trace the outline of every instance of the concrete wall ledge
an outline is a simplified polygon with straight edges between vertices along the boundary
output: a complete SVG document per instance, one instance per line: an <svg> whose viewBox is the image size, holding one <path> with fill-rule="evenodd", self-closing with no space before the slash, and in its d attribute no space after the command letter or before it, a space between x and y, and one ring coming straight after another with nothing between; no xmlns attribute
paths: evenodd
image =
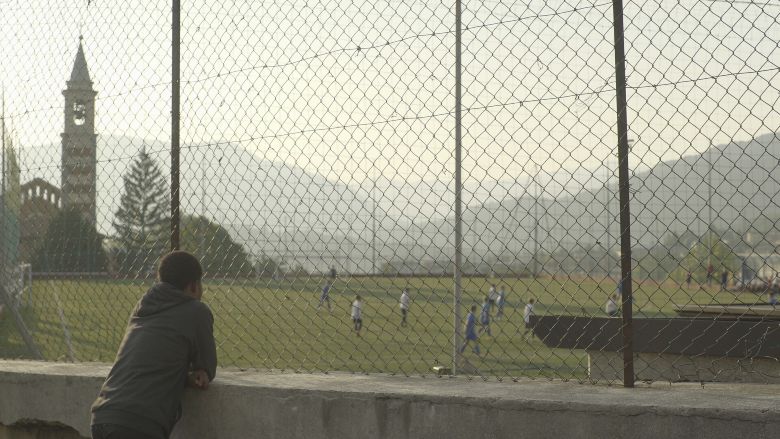
<svg viewBox="0 0 780 439"><path fill-rule="evenodd" d="M220 369L217 378L208 391L188 391L184 403L184 415L173 434L174 438L427 438L624 438L689 437L732 438L736 435L754 438L776 438L780 429L780 386L751 384L665 384L643 385L634 389L547 381L485 382L480 379L343 374L312 375L245 372ZM46 437L43 432L35 433L37 424L42 429L61 428L61 437L89 437L89 408L108 369L107 365L0 361L0 439Z"/></svg>

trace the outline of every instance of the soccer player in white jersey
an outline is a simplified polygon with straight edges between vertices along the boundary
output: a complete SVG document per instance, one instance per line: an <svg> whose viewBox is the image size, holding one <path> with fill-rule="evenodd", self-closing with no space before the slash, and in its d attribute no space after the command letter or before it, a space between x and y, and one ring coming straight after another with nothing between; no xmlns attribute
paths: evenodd
<svg viewBox="0 0 780 439"><path fill-rule="evenodd" d="M531 317L534 316L534 306L535 300L534 298L530 298L524 309L524 321L526 329L524 335L527 338L529 331L532 339L534 335L533 332L533 328L531 320Z"/></svg>
<svg viewBox="0 0 780 439"><path fill-rule="evenodd" d="M352 305L351 317L354 325L354 329L358 337L360 337L360 332L362 328L362 300L360 295L356 295Z"/></svg>
<svg viewBox="0 0 780 439"><path fill-rule="evenodd" d="M410 300L409 292L408 288L404 288L401 295L400 300L400 304L399 304L402 316L401 325L403 327L407 325L407 315L409 310Z"/></svg>

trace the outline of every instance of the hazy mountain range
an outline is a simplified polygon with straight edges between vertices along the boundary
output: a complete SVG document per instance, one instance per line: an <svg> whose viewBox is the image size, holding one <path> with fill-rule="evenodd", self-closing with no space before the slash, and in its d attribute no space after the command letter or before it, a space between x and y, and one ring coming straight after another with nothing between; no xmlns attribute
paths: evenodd
<svg viewBox="0 0 780 439"><path fill-rule="evenodd" d="M256 256L265 254L308 269L325 270L330 264L349 271L370 271L375 248L377 268L388 259L447 259L452 255L454 199L452 181L403 182L388 175L359 186L345 184L324 172L310 172L292 164L265 159L235 144L218 144L206 147L184 145L181 156L181 196L183 212L205 215L223 225ZM659 163L631 177L632 234L636 245L652 246L670 231L704 233L711 216L715 228L755 221L762 213L773 218L780 214L780 138L769 133L749 141L714 146L702 154ZM529 182L485 180L464 187L464 252L467 258L525 258L537 247L547 251L597 243L614 247L619 233L617 177L611 177L604 185L603 171L593 170L591 181L574 188L557 182L558 192L547 190L545 181ZM98 136L98 227L103 233L113 234L111 223L123 186L122 175L143 146L167 174L170 158L167 143L120 136ZM47 145L20 149L23 182L39 176L59 186L60 145ZM554 173L546 181L557 179Z"/></svg>
<svg viewBox="0 0 780 439"><path fill-rule="evenodd" d="M780 140L777 135L769 134L748 141L713 146L702 154L686 156L677 160L661 162L647 171L633 174L630 179L631 236L634 246L653 247L669 232L680 233L690 231L698 235L704 234L710 223L718 230L746 228L762 216L777 220L780 216ZM464 252L467 258L473 253L478 259L528 257L535 251L534 236L538 237L539 249L550 252L560 248L568 249L598 244L616 249L619 236L619 197L616 177L597 189L570 191L554 198L528 196L469 206L464 210ZM449 237L453 226L452 218L423 226L420 235L432 237L436 244L431 246L424 240L416 239L412 251L418 258L427 255L436 259L438 255L431 255L431 249L447 245L443 237ZM452 252L451 245L445 251Z"/></svg>

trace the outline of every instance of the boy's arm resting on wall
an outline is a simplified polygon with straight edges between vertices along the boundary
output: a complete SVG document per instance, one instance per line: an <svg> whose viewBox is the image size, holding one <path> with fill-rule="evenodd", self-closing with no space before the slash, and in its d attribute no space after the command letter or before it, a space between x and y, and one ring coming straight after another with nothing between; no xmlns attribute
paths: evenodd
<svg viewBox="0 0 780 439"><path fill-rule="evenodd" d="M195 327L195 348L194 357L192 363L192 372L202 371L206 374L208 381L212 381L215 377L217 364L217 358L215 342L213 335L213 316L209 308L204 304L198 317Z"/></svg>

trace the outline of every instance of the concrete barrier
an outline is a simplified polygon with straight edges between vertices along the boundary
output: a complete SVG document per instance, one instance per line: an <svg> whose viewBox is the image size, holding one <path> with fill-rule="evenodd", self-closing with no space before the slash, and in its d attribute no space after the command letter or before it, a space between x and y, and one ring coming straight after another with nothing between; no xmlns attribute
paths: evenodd
<svg viewBox="0 0 780 439"><path fill-rule="evenodd" d="M438 377L412 378L376 375L330 374L313 375L246 372L219 369L217 378L208 391L187 391L184 402L184 416L174 431L173 438L231 439L236 438L452 438L630 438L687 437L732 438L736 435L753 438L776 438L780 429L780 386L771 385L739 384L658 384L630 389L597 385L541 381L485 382L481 379ZM89 408L108 369L107 365L0 361L0 439L89 437Z"/></svg>
<svg viewBox="0 0 780 439"><path fill-rule="evenodd" d="M634 353L634 371L636 379L644 381L673 381L753 383L780 385L780 362L773 358L745 358L679 355L656 353ZM588 355L589 379L596 380L623 381L623 353L619 352L586 351Z"/></svg>

